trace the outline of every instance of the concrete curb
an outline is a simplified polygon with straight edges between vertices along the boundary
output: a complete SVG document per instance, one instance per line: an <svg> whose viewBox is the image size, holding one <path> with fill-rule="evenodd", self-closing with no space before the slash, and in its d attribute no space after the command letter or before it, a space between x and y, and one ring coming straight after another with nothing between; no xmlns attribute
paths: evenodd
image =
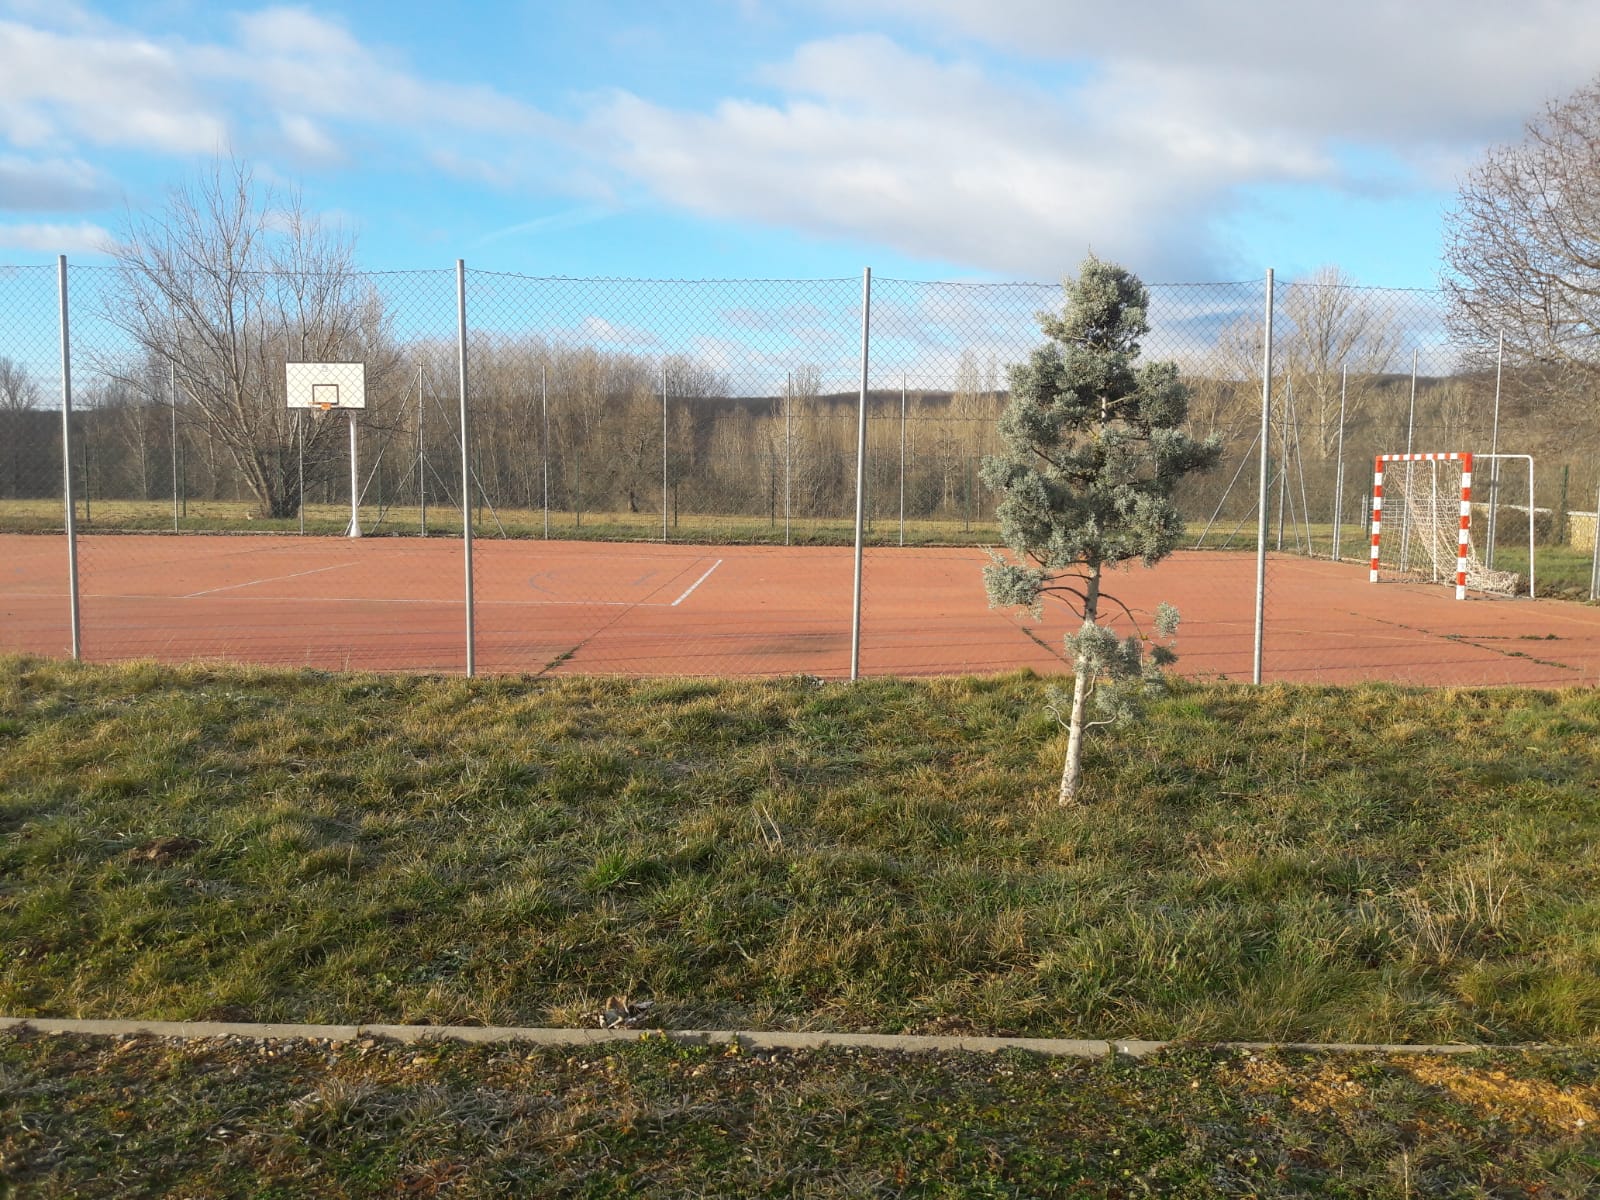
<svg viewBox="0 0 1600 1200"><path fill-rule="evenodd" d="M184 1022L0 1017L0 1030L97 1036L147 1035L182 1040L233 1038L262 1041L299 1039L341 1043L367 1038L405 1042L521 1043L570 1047L635 1042L649 1035L688 1045L737 1045L750 1050L852 1048L913 1052L993 1053L1013 1048L1052 1056L1098 1059L1117 1055L1138 1059L1184 1043L1135 1040L1091 1040L1001 1037L904 1035L810 1031L793 1032L552 1028L367 1024L326 1025L278 1023ZM1246 1051L1284 1051L1339 1054L1461 1054L1487 1049L1516 1051L1540 1048L1526 1045L1495 1046L1322 1043L1223 1042L1205 1044Z"/></svg>

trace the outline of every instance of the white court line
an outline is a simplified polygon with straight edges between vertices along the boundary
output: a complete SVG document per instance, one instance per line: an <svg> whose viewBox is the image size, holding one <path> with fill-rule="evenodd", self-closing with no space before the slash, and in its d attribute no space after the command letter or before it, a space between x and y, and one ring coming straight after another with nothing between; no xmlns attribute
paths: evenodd
<svg viewBox="0 0 1600 1200"><path fill-rule="evenodd" d="M331 570L357 565L356 561L352 561L276 577L269 577L232 585L227 585L184 595L177 598L193 598L231 590L302 577Z"/></svg>
<svg viewBox="0 0 1600 1200"><path fill-rule="evenodd" d="M670 607L676 607L689 597L722 563L724 559L719 559L681 595L671 603Z"/></svg>

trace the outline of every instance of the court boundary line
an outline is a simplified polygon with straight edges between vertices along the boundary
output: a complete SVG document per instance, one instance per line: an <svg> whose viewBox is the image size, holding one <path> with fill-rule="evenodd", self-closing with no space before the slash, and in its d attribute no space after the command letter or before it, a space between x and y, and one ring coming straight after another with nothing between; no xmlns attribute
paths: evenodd
<svg viewBox="0 0 1600 1200"><path fill-rule="evenodd" d="M687 590L669 605L669 607L677 607L682 603L723 564L724 559L718 558Z"/></svg>
<svg viewBox="0 0 1600 1200"><path fill-rule="evenodd" d="M263 578L230 585L226 585L181 595L175 598L182 600L197 598L217 593L308 576L333 570L360 565L353 561L325 566L280 576Z"/></svg>

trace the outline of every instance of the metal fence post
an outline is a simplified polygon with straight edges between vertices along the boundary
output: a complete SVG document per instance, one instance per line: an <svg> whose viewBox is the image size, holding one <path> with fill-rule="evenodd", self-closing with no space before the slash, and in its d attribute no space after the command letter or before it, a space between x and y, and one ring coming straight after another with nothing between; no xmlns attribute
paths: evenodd
<svg viewBox="0 0 1600 1200"><path fill-rule="evenodd" d="M417 421L419 524L419 533L423 538L427 537L426 448L424 428L425 400L423 369L419 366L417 374Z"/></svg>
<svg viewBox="0 0 1600 1200"><path fill-rule="evenodd" d="M1597 489L1594 520L1591 527L1592 544L1590 601L1600 598L1600 489ZM1530 594L1531 586L1532 559L1530 555Z"/></svg>
<svg viewBox="0 0 1600 1200"><path fill-rule="evenodd" d="M177 407L177 397L175 381L175 367L169 360L169 383L168 394L171 418L170 431L170 446L173 513L173 529L175 533L179 531L179 483L178 460Z"/></svg>
<svg viewBox="0 0 1600 1200"><path fill-rule="evenodd" d="M1498 434L1499 430L1504 349L1504 335L1502 330L1497 339L1496 381L1495 385L1491 439L1491 467L1489 483L1489 506L1485 566L1492 570L1494 566L1499 488ZM1531 487L1527 503L1531 512L1534 502Z"/></svg>
<svg viewBox="0 0 1600 1200"><path fill-rule="evenodd" d="M899 544L902 548L905 543L905 503L907 398L906 377L902 375L900 426L899 502Z"/></svg>
<svg viewBox="0 0 1600 1200"><path fill-rule="evenodd" d="M472 511L470 448L470 430L468 418L468 360L465 272L464 260L458 259L456 265L458 316L458 380L460 415L461 472L462 486L461 500L463 521L466 675L471 678L475 673L475 632Z"/></svg>
<svg viewBox="0 0 1600 1200"><path fill-rule="evenodd" d="M785 467L784 480L785 546L791 545L792 529L792 415L793 393L793 371L786 374L784 415L785 419Z"/></svg>
<svg viewBox="0 0 1600 1200"><path fill-rule="evenodd" d="M854 545L854 571L850 676L851 680L859 679L866 477L867 413L869 369L871 294L871 267L863 270L861 321L860 388L859 394Z"/></svg>
<svg viewBox="0 0 1600 1200"><path fill-rule="evenodd" d="M664 543L669 540L668 518L668 399L666 365L663 360L660 370L660 377L662 412L662 539Z"/></svg>
<svg viewBox="0 0 1600 1200"><path fill-rule="evenodd" d="M548 541L550 534L549 492L549 417L547 375L547 366L541 363L541 410L543 429L541 444L541 477L543 520L543 536Z"/></svg>
<svg viewBox="0 0 1600 1200"><path fill-rule="evenodd" d="M1252 682L1259 686L1263 681L1264 609L1266 577L1266 547L1268 530L1269 462L1274 300L1274 271L1270 268L1266 271L1264 332L1263 341L1263 379L1260 439L1261 453L1258 492L1258 526L1253 669Z"/></svg>
<svg viewBox="0 0 1600 1200"><path fill-rule="evenodd" d="M68 559L71 648L73 660L81 659L81 616L76 531L75 501L72 487L71 434L72 397L68 274L67 257L61 254L58 258L58 276L63 434L63 491Z"/></svg>
<svg viewBox="0 0 1600 1200"><path fill-rule="evenodd" d="M1341 561L1343 494L1345 475L1344 442L1345 436L1348 365L1344 365L1341 372L1340 409L1337 450L1331 557L1333 561Z"/></svg>

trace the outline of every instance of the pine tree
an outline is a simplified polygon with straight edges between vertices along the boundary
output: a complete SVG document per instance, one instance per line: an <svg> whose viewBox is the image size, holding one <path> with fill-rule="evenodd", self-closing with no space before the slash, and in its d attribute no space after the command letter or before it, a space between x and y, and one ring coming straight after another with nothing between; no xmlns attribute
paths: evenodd
<svg viewBox="0 0 1600 1200"><path fill-rule="evenodd" d="M1198 441L1183 430L1190 395L1173 362L1137 364L1147 323L1148 292L1135 275L1090 256L1066 289L1062 315L1040 314L1041 329L1049 341L1010 372L1010 399L998 426L1006 452L984 461L983 481L1002 495L996 512L1011 559L996 553L983 573L991 606L1018 605L1040 616L1045 595L1062 597L1083 621L1064 641L1075 666L1072 690L1052 689L1051 710L1069 733L1059 799L1065 805L1077 799L1089 700L1094 700L1104 723L1132 716L1142 695L1160 686L1161 667L1171 662L1177 611L1163 603L1152 621L1159 641L1146 656L1143 637L1120 638L1098 620L1105 603L1128 609L1102 589L1103 570L1138 558L1149 567L1168 555L1181 539L1184 527L1171 495L1186 475L1212 469L1222 457L1218 440Z"/></svg>

